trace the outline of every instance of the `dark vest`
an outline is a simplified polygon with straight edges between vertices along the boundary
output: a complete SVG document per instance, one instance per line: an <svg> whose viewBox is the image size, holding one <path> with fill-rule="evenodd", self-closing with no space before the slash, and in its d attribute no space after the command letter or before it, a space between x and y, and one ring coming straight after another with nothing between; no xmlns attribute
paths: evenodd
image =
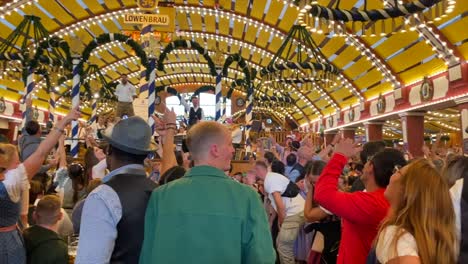
<svg viewBox="0 0 468 264"><path fill-rule="evenodd" d="M202 111L201 107L199 107L196 112L193 107L190 108L189 117L189 125L193 125L197 123L198 120L201 120L202 116Z"/></svg>
<svg viewBox="0 0 468 264"><path fill-rule="evenodd" d="M301 177L305 176L305 171L304 167L301 164L297 163L292 167L291 172L295 170L299 172L300 174L298 178L303 178Z"/></svg>
<svg viewBox="0 0 468 264"><path fill-rule="evenodd" d="M458 263L468 263L468 179L464 177L463 183L461 201L460 199L461 219L461 231L460 248L460 252L459 256Z"/></svg>
<svg viewBox="0 0 468 264"><path fill-rule="evenodd" d="M133 263L138 263L141 249L144 237L144 221L147 204L152 192L157 186L155 183L142 174L143 170L132 169L131 171L141 172L139 173L119 174L115 176L105 184L111 187L118 195L122 208L122 217L117 226L117 237L111 258L110 263L116 264Z"/></svg>

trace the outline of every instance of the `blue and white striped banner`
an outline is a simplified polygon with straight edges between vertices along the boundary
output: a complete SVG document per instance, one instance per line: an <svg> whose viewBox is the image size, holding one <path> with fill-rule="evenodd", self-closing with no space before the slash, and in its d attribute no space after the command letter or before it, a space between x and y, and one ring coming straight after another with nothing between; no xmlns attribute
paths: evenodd
<svg viewBox="0 0 468 264"><path fill-rule="evenodd" d="M217 69L216 83L215 90L215 98L216 100L215 105L216 103L215 108L216 113L215 116L215 121L219 122L221 117L221 106L222 88L221 84L222 78L222 69Z"/></svg>
<svg viewBox="0 0 468 264"><path fill-rule="evenodd" d="M71 95L72 99L72 109L76 108L75 107L79 106L80 102L80 75L78 69L78 65L80 61L80 60L76 58L74 59L73 60L73 79ZM73 137L70 153L71 151L71 156L74 158L78 158L78 151L79 153L78 145L78 141L77 139L79 135L78 136L79 125L78 121L72 121L72 139Z"/></svg>
<svg viewBox="0 0 468 264"><path fill-rule="evenodd" d="M155 129L155 122L153 118L151 117L154 115L155 109L155 103L156 95L155 91L156 85L156 61L154 58L150 60L149 68L150 74L148 86L148 123L152 130L152 134L154 133Z"/></svg>

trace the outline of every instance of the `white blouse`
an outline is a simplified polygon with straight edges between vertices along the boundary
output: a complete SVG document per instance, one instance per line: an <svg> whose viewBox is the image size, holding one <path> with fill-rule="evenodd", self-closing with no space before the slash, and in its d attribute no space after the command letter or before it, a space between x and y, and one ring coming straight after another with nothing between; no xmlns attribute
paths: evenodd
<svg viewBox="0 0 468 264"><path fill-rule="evenodd" d="M388 261L398 257L405 256L418 256L418 250L416 242L414 236L404 230L400 230L397 226L392 225L386 227L381 233L378 239L376 250L376 254L377 258L380 263L387 263ZM395 245L392 243L395 236L400 234L400 231L405 233L396 241L396 252L395 249Z"/></svg>
<svg viewBox="0 0 468 264"><path fill-rule="evenodd" d="M23 164L20 164L17 168L12 170L8 170L5 174L5 178L3 182L6 189L11 200L16 203L20 200L22 191L28 191L30 187L29 181L28 179L26 170Z"/></svg>

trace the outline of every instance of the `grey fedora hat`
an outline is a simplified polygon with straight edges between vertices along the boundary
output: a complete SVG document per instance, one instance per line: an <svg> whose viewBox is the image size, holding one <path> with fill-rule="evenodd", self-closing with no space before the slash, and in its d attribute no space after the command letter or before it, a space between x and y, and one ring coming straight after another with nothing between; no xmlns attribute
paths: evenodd
<svg viewBox="0 0 468 264"><path fill-rule="evenodd" d="M152 143L151 141L152 137L151 128L142 118L137 116L134 116L129 118L121 120L115 124L111 130L106 131L103 135L104 139L108 141L110 145L118 149L128 153L139 155L144 155L156 151L156 149L151 147Z"/></svg>

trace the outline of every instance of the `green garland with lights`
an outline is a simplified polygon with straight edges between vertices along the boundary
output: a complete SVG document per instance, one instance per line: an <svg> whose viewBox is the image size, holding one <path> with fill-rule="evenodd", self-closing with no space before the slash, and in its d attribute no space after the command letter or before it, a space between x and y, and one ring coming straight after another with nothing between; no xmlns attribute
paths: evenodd
<svg viewBox="0 0 468 264"><path fill-rule="evenodd" d="M164 61L169 53L170 53L174 50L180 48L190 48L194 49L205 58L207 62L210 69L210 75L217 76L215 64L211 58L208 54L208 50L204 49L201 45L196 42L189 40L184 40L178 39L180 40L175 40L168 44L163 51L160 56L157 62L157 69L160 71L164 71Z"/></svg>
<svg viewBox="0 0 468 264"><path fill-rule="evenodd" d="M251 76L251 72L245 60L238 54L232 54L227 57L227 58L223 67L223 76L227 77L228 73L228 69L230 65L234 62L237 62L238 64L241 68L244 73L245 76L244 81L247 88L249 88L251 83L252 78ZM253 75L256 75L256 70L254 73Z"/></svg>
<svg viewBox="0 0 468 264"><path fill-rule="evenodd" d="M58 37L53 37L49 39L41 42L40 42L37 48L35 55L28 65L32 68L37 68L40 63L44 63L49 64L53 66L63 66L67 69L72 70L72 59L70 51L70 47L66 41ZM60 48L64 52L65 56L64 61L60 60L53 60L49 57L43 56L44 51L50 48Z"/></svg>
<svg viewBox="0 0 468 264"><path fill-rule="evenodd" d="M83 75L83 71L84 63L88 61L92 51L99 46L114 41L118 41L126 44L132 48L135 52L136 56L140 57L141 65L147 69L149 68L149 64L147 56L144 50L141 45L130 37L126 35L118 33L105 33L92 40L85 48L82 53L82 59L78 66L78 71L80 75ZM149 78L149 71L146 75L146 80L150 79Z"/></svg>

